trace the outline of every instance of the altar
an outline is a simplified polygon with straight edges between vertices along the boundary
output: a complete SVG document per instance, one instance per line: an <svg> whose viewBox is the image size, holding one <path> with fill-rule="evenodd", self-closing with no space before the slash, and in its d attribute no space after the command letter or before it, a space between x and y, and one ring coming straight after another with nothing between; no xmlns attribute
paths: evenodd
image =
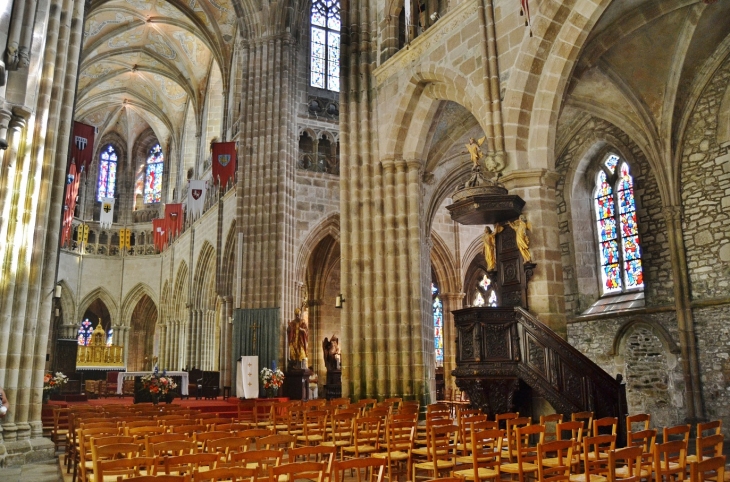
<svg viewBox="0 0 730 482"><path fill-rule="evenodd" d="M184 371L167 371L164 376L175 377L180 377L181 381L178 385L181 396L188 396L189 373ZM117 375L117 394L122 396L123 379L128 378L141 377L155 374L151 371L143 371L139 372L119 372ZM158 372L157 375L162 377L162 372Z"/></svg>

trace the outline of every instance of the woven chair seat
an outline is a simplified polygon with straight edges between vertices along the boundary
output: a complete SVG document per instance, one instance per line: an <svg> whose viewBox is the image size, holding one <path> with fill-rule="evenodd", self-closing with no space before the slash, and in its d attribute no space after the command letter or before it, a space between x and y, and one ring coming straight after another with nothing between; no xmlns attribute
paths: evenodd
<svg viewBox="0 0 730 482"><path fill-rule="evenodd" d="M606 482L607 478L604 476L593 474L592 473L590 477L590 481L586 481L586 474L571 474L570 477L570 482Z"/></svg>
<svg viewBox="0 0 730 482"><path fill-rule="evenodd" d="M390 452L375 453L371 455L376 458L380 458L387 459L390 455L390 459L396 461L402 461L408 459L408 453L400 451L392 451Z"/></svg>
<svg viewBox="0 0 730 482"><path fill-rule="evenodd" d="M506 464L502 464L500 468L502 472L513 473L519 473L520 468L518 463L510 463ZM522 464L522 472L535 472L538 470L538 466L535 464L526 462Z"/></svg>
<svg viewBox="0 0 730 482"><path fill-rule="evenodd" d="M492 478L498 476L498 472L492 469L480 467L477 472L477 477L474 476L474 468L469 469L454 471L454 476L462 477L468 480L478 480L488 478Z"/></svg>
<svg viewBox="0 0 730 482"><path fill-rule="evenodd" d="M362 445L360 446L348 446L342 447L342 450L349 453L368 453L377 452L377 447L370 445Z"/></svg>
<svg viewBox="0 0 730 482"><path fill-rule="evenodd" d="M456 465L453 461L445 460L438 460L437 470L440 470L452 468ZM414 463L414 467L424 470L434 470L434 463L429 461L429 462Z"/></svg>

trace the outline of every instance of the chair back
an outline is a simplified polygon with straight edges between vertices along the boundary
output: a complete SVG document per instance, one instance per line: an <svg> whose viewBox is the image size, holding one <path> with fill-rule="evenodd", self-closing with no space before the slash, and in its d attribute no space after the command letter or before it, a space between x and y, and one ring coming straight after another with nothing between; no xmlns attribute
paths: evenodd
<svg viewBox="0 0 730 482"><path fill-rule="evenodd" d="M690 482L696 482L715 481L719 482L725 480L725 464L726 460L725 456L718 456L690 464Z"/></svg>
<svg viewBox="0 0 730 482"><path fill-rule="evenodd" d="M336 454L337 448L333 446L328 446L321 445L317 446L310 446L294 448L289 451L289 462L318 462L326 464L326 473L331 474L333 462Z"/></svg>
<svg viewBox="0 0 730 482"><path fill-rule="evenodd" d="M309 479L316 482L323 482L325 476L326 464L317 462L296 462L283 464L275 467L269 467L269 482L288 481L293 481L299 479Z"/></svg>
<svg viewBox="0 0 730 482"><path fill-rule="evenodd" d="M722 434L722 420L716 420L697 424L697 437L715 434ZM711 433L704 433L709 432Z"/></svg>
<svg viewBox="0 0 730 482"><path fill-rule="evenodd" d="M592 475L599 475L607 478L608 468L608 452L615 449L616 435L605 434L596 436L586 437L583 438L583 462L584 470L586 475L585 479L589 481Z"/></svg>
<svg viewBox="0 0 730 482"><path fill-rule="evenodd" d="M98 461L95 467L95 476L94 480L104 480L105 477L111 480L111 477L122 478L126 481L140 476L148 467L154 467L154 458L137 456L132 458L110 459L103 459Z"/></svg>
<svg viewBox="0 0 730 482"><path fill-rule="evenodd" d="M588 437L593 435L592 431L593 425L593 418L594 414L590 410L585 412L576 412L571 414L571 421L579 421L583 422L583 436Z"/></svg>
<svg viewBox="0 0 730 482"><path fill-rule="evenodd" d="M345 471L355 472L354 480L359 482L363 481L378 482L382 482L383 480L386 463L386 459L371 457L363 457L365 458L352 459L344 461L337 461L334 466L333 470L334 474L334 482L345 482ZM353 480L351 475L347 480Z"/></svg>
<svg viewBox="0 0 730 482"><path fill-rule="evenodd" d="M167 475L179 475L192 474L196 471L210 470L216 468L221 459L219 454L198 453L175 456L168 456L155 459L155 465L157 472L163 471Z"/></svg>
<svg viewBox="0 0 730 482"><path fill-rule="evenodd" d="M650 424L651 418L650 414L643 413L641 414L630 415L626 417L626 422L627 434L637 431L647 430L650 428ZM634 424L639 424L636 428Z"/></svg>
<svg viewBox="0 0 730 482"><path fill-rule="evenodd" d="M286 452L292 448L294 448L296 443L296 437L291 435L283 434L276 434L258 438L255 442L257 450L262 448L269 449L278 449Z"/></svg>
<svg viewBox="0 0 730 482"><path fill-rule="evenodd" d="M557 424L564 422L563 421L563 415L559 413L554 413L556 414L542 415L540 417L540 424L546 427L544 438L545 441L559 440L557 433Z"/></svg>
<svg viewBox="0 0 730 482"><path fill-rule="evenodd" d="M643 451L641 446L637 445L608 451L608 482L640 482L642 478L642 461ZM616 468L623 468L623 473L618 477Z"/></svg>
<svg viewBox="0 0 730 482"><path fill-rule="evenodd" d="M262 450L253 450L245 452L235 453L231 454L230 461L233 466L243 466L251 468L255 468L259 477L264 476L268 477L268 468L280 465L283 457L283 450L264 449Z"/></svg>
<svg viewBox="0 0 730 482"><path fill-rule="evenodd" d="M697 437L696 442L696 448L697 460L699 461L723 455L723 450L724 436L721 434L714 434L703 437Z"/></svg>
<svg viewBox="0 0 730 482"><path fill-rule="evenodd" d="M686 445L689 441L689 438L691 429L691 425L685 424L675 426L663 428L663 437L662 441L665 443L674 440L683 440Z"/></svg>
<svg viewBox="0 0 730 482"><path fill-rule="evenodd" d="M206 471L194 471L192 481L195 482L216 482L221 481L240 482L256 480L256 469L240 467L226 467L222 468L217 468Z"/></svg>
<svg viewBox="0 0 730 482"><path fill-rule="evenodd" d="M618 421L618 417L606 417L599 419L595 419L593 422L593 426L592 435L596 436L604 434L608 434L615 435L617 431Z"/></svg>
<svg viewBox="0 0 730 482"><path fill-rule="evenodd" d="M481 430L475 429L473 424L469 432L471 447L472 467L475 474L479 473L480 468L490 469L496 472L495 480L500 480L500 469L502 450L502 445L504 437L504 431L496 428Z"/></svg>
<svg viewBox="0 0 730 482"><path fill-rule="evenodd" d="M674 440L665 443L655 444L654 461L655 482L683 481L685 478L687 443L683 440Z"/></svg>
<svg viewBox="0 0 730 482"><path fill-rule="evenodd" d="M574 440L557 440L538 444L537 449L537 456L538 476L539 482L558 482L560 481L569 482L574 446ZM548 465L545 463L548 459L555 462Z"/></svg>

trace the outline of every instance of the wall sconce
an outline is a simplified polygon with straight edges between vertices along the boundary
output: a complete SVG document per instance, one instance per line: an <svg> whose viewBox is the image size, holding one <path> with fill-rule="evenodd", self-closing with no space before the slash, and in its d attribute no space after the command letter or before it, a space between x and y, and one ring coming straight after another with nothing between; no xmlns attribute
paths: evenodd
<svg viewBox="0 0 730 482"><path fill-rule="evenodd" d="M336 297L335 304L335 308L337 308L341 309L342 308L342 304L346 301L341 293Z"/></svg>
<svg viewBox="0 0 730 482"><path fill-rule="evenodd" d="M62 290L62 286L59 284L57 284L54 289L54 298L61 298Z"/></svg>

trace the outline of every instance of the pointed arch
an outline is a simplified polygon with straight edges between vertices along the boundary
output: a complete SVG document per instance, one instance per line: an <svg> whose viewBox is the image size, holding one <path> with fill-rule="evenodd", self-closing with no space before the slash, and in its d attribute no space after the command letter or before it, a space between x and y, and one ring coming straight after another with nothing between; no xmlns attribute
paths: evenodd
<svg viewBox="0 0 730 482"><path fill-rule="evenodd" d="M216 252L212 245L206 240L202 246L199 252L194 276L192 282L195 290L191 303L194 308L199 309L213 309L215 306L215 296L211 296L210 289L209 289L211 282L214 282L216 270Z"/></svg>
<svg viewBox="0 0 730 482"><path fill-rule="evenodd" d="M306 279L306 270L313 251L318 244L327 236L331 236L335 242L339 243L340 239L340 220L339 213L332 213L326 217L310 231L309 235L304 239L299 250L295 267L295 271L297 274L297 279L302 281Z"/></svg>
<svg viewBox="0 0 730 482"><path fill-rule="evenodd" d="M229 227L225 242L222 260L221 275L221 283L219 290L221 296L232 296L234 289L235 263L237 246L236 220L234 220Z"/></svg>
<svg viewBox="0 0 730 482"><path fill-rule="evenodd" d="M443 239L437 232L431 231L431 243L432 245L430 258L432 268L435 272L440 285L439 289L441 293L456 293L461 291L461 282L458 278L457 264L448 247Z"/></svg>
<svg viewBox="0 0 730 482"><path fill-rule="evenodd" d="M131 327L131 322L132 314L140 300L145 296L149 297L157 310L159 315L159 305L156 294L146 283L138 283L126 295L122 303L121 321L120 326Z"/></svg>
<svg viewBox="0 0 730 482"><path fill-rule="evenodd" d="M78 305L77 318L80 318L94 301L98 299L104 303L109 311L110 317L110 326L117 326L120 320L118 319L119 313L119 307L113 296L103 287L97 287L86 295Z"/></svg>
<svg viewBox="0 0 730 482"><path fill-rule="evenodd" d="M185 261L181 261L180 265L178 266L174 284L174 289L172 293L172 304L170 313L174 320L179 321L183 321L187 320L187 316L186 311L188 307L188 267Z"/></svg>

